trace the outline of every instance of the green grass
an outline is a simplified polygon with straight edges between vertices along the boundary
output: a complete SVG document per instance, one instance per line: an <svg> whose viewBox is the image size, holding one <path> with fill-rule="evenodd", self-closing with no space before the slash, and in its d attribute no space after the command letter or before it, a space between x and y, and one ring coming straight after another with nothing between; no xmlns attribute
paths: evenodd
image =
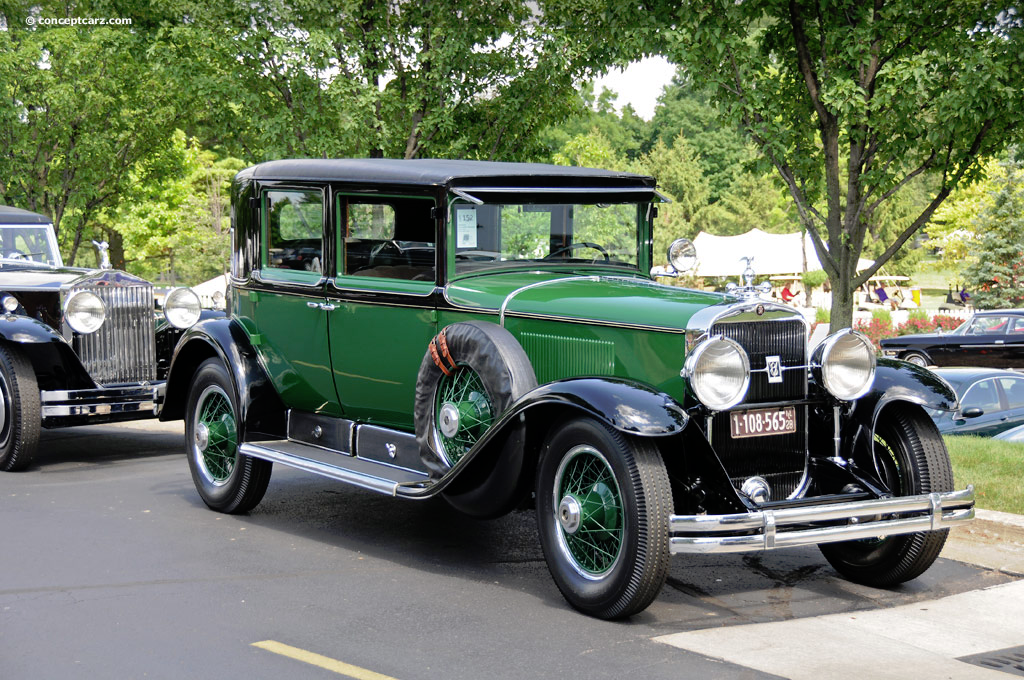
<svg viewBox="0 0 1024 680"><path fill-rule="evenodd" d="M968 484L974 484L977 507L1016 514L1024 514L1024 443L1005 442L982 437L964 436L946 436L945 440L953 466L956 488L963 488Z"/></svg>

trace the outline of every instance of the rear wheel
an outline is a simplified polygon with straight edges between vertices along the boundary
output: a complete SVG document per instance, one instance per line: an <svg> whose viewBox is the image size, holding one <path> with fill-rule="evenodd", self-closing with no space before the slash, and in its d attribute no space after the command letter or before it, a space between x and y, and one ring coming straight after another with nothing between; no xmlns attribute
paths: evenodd
<svg viewBox="0 0 1024 680"><path fill-rule="evenodd" d="M40 399L36 376L29 359L16 348L0 345L0 471L19 471L29 466L38 447L41 423Z"/></svg>
<svg viewBox="0 0 1024 680"><path fill-rule="evenodd" d="M540 538L548 567L563 596L581 612L607 619L627 617L645 609L657 596L667 576L669 559L668 520L673 505L666 469L656 448L645 440L628 437L591 418L581 418L555 428L543 450L536 480L536 508Z"/></svg>
<svg viewBox="0 0 1024 680"><path fill-rule="evenodd" d="M241 455L238 450L242 437L234 388L224 365L218 359L209 359L199 366L190 389L186 414L186 442L189 466L196 487L203 500L210 508L223 512L236 514L246 512L260 503L269 483L272 466L270 462Z"/></svg>
<svg viewBox="0 0 1024 680"><path fill-rule="evenodd" d="M953 487L953 472L943 440L931 420L913 408L894 406L884 411L876 428L873 451L875 469L879 477L895 496L901 496L950 491ZM836 570L851 581L875 587L891 587L915 578L928 569L938 556L946 540L949 529L888 537L820 545L820 551Z"/></svg>

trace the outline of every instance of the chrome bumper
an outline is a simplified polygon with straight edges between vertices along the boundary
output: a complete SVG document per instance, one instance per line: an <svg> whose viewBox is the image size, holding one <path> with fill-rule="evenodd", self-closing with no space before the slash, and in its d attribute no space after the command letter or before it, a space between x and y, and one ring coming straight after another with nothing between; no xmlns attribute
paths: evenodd
<svg viewBox="0 0 1024 680"><path fill-rule="evenodd" d="M163 405L166 383L159 382L75 390L53 390L40 392L42 418L44 425L57 424L77 424L126 420L156 416Z"/></svg>
<svg viewBox="0 0 1024 680"><path fill-rule="evenodd" d="M975 514L973 485L964 490L913 496L723 515L674 515L669 517L670 553L719 553L755 551L852 540L876 538L952 527L972 520Z"/></svg>

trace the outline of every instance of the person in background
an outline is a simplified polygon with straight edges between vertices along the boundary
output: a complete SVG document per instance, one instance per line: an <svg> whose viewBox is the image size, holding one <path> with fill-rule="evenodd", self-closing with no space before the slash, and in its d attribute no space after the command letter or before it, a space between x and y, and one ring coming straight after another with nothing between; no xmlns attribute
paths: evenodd
<svg viewBox="0 0 1024 680"><path fill-rule="evenodd" d="M786 282L786 283L781 292L781 298L783 302L789 304L796 296L792 291L790 282Z"/></svg>
<svg viewBox="0 0 1024 680"><path fill-rule="evenodd" d="M963 286L960 291L959 294L960 301L965 305L969 304L970 295L967 291L965 286Z"/></svg>
<svg viewBox="0 0 1024 680"><path fill-rule="evenodd" d="M889 297L883 285L880 282L875 290L875 294L880 304L889 306L893 310L897 310L897 301Z"/></svg>

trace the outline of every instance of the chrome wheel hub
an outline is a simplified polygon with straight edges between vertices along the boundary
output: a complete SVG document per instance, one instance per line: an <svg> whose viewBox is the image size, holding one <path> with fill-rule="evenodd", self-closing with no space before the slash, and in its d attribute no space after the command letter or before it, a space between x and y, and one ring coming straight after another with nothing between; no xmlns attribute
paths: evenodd
<svg viewBox="0 0 1024 680"><path fill-rule="evenodd" d="M196 424L195 433L196 446L199 452L203 452L207 449L209 442L209 429L205 423L200 422Z"/></svg>
<svg viewBox="0 0 1024 680"><path fill-rule="evenodd" d="M558 520L564 532L570 535L575 534L580 527L582 514L582 509L581 505L577 499L571 495L567 495L560 501L558 509Z"/></svg>
<svg viewBox="0 0 1024 680"><path fill-rule="evenodd" d="M459 410L457 406L450 402L445 402L440 409L439 420L439 428L443 436L447 438L452 438L458 433L460 416Z"/></svg>

